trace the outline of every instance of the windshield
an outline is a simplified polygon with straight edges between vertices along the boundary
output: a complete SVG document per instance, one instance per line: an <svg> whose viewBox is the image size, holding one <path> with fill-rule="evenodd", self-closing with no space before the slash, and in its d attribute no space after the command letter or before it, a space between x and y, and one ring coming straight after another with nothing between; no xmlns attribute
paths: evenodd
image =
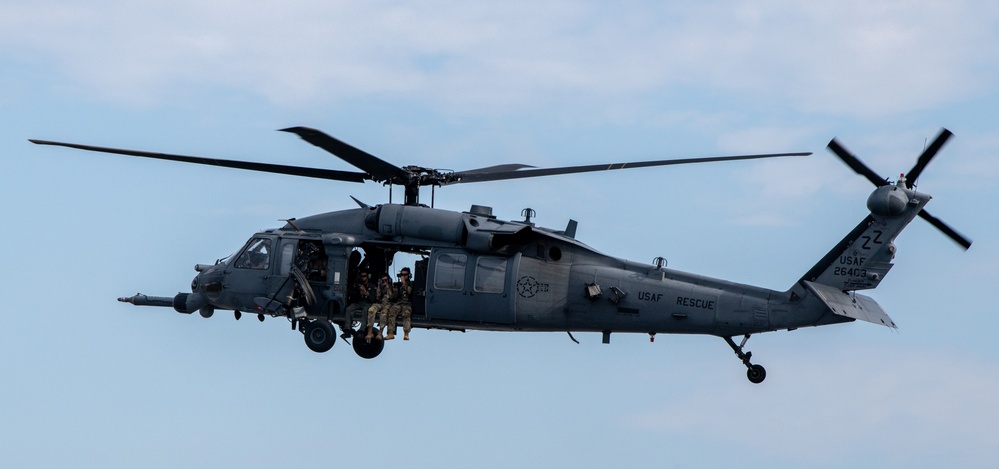
<svg viewBox="0 0 999 469"><path fill-rule="evenodd" d="M254 238L249 242L247 246L237 259L234 266L237 268L263 270L269 268L271 248L271 240L267 238Z"/></svg>

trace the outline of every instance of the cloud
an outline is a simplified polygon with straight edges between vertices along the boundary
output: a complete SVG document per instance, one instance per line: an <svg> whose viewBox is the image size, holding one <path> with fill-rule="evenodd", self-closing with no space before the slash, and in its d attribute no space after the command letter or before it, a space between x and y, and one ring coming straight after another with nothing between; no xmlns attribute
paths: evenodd
<svg viewBox="0 0 999 469"><path fill-rule="evenodd" d="M779 458L810 466L835 463L869 453L873 465L903 466L907 464L926 465L936 461L981 467L990 465L999 445L999 410L990 402L999 390L999 379L993 375L994 364L943 350L917 352L905 355L886 353L882 350L854 349L821 357L807 351L779 365L784 380L769 378L760 394L751 385L722 387L686 396L677 396L649 414L628 418L628 424L654 431L712 441L720 447L741 446L768 460Z"/></svg>
<svg viewBox="0 0 999 469"><path fill-rule="evenodd" d="M636 105L647 98L683 101L677 87L718 91L808 111L868 116L911 111L967 97L992 84L993 74L982 70L997 57L977 45L995 43L997 8L964 2L841 2L834 4L726 1L674 6L636 2L606 7L599 3L551 2L514 2L501 5L479 5L445 1L415 4L393 2L237 2L227 1L143 3L141 7L115 0L88 4L41 2L0 7L0 45L7 54L51 64L69 75L72 81L107 99L140 104L169 100L184 84L238 88L287 106L374 96L427 103L457 112L518 110L548 103L605 106L626 102Z"/></svg>

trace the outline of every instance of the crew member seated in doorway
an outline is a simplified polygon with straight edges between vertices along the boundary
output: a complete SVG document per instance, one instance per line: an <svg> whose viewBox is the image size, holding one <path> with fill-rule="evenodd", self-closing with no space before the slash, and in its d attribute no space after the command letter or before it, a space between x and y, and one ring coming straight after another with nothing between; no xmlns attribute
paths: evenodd
<svg viewBox="0 0 999 469"><path fill-rule="evenodd" d="M368 342L374 338L383 339L383 332L388 324L387 320L391 313L392 307L397 300L398 292L394 285L387 274L383 274L378 284L375 295L375 302L369 307L367 320L368 324L368 329L365 338ZM377 313L379 325L377 336L373 335L373 327Z"/></svg>
<svg viewBox="0 0 999 469"><path fill-rule="evenodd" d="M368 272L362 270L358 274L357 278L348 291L348 305L346 309L347 316L351 321L356 317L363 317L375 300L376 286L370 278Z"/></svg>
<svg viewBox="0 0 999 469"><path fill-rule="evenodd" d="M398 275L400 281L395 283L394 287L397 292L397 299L390 310L389 316L388 334L384 340L392 340L395 336L397 315L401 312L403 321L404 340L409 340L409 333L411 329L412 303L413 288L411 281L411 272L408 267L404 267Z"/></svg>

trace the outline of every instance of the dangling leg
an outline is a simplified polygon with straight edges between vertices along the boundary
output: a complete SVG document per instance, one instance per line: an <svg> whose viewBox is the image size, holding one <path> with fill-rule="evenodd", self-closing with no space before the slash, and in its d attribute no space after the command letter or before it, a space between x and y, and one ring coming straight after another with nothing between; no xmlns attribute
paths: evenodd
<svg viewBox="0 0 999 469"><path fill-rule="evenodd" d="M388 331L385 340L391 340L395 338L395 333L397 329L397 317L399 313L400 309L400 305L394 304L388 308Z"/></svg>
<svg viewBox="0 0 999 469"><path fill-rule="evenodd" d="M373 328L375 321L375 316L379 310L380 304L373 304L368 308L367 315L367 332L365 336L365 340L370 342L374 337Z"/></svg>
<svg viewBox="0 0 999 469"><path fill-rule="evenodd" d="M401 307L402 311L403 321L404 336L404 340L409 340L409 333L411 330L411 324L412 306L408 304Z"/></svg>
<svg viewBox="0 0 999 469"><path fill-rule="evenodd" d="M377 335L377 339L382 340L384 339L384 332L387 326L387 318L389 311L390 305L379 305L380 312L379 317L379 327Z"/></svg>

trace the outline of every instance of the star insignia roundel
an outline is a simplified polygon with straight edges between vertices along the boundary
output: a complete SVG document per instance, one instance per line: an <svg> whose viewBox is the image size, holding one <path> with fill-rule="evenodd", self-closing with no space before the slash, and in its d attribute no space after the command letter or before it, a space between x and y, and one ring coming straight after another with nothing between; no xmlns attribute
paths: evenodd
<svg viewBox="0 0 999 469"><path fill-rule="evenodd" d="M533 276L522 276L517 283L517 291L520 296L526 298L532 298L539 292L539 283Z"/></svg>

